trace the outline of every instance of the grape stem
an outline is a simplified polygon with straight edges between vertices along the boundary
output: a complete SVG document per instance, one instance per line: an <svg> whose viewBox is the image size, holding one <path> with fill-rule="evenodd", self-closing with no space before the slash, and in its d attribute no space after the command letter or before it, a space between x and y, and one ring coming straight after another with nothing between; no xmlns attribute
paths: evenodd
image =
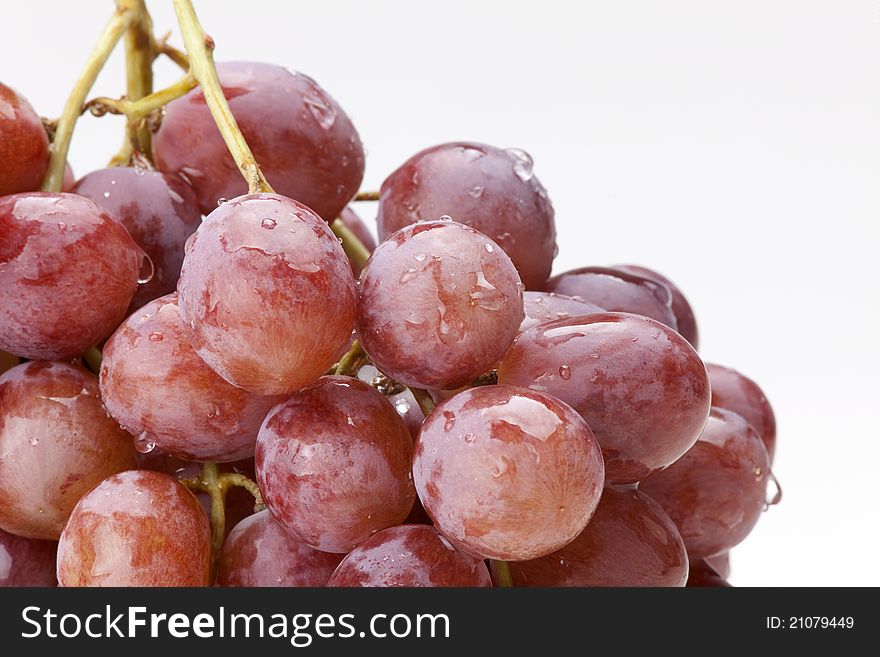
<svg viewBox="0 0 880 657"><path fill-rule="evenodd" d="M343 248L350 261L354 264L357 269L362 269L371 255L370 251L342 221L338 218L331 223L331 229L340 240Z"/></svg>
<svg viewBox="0 0 880 657"><path fill-rule="evenodd" d="M184 71L188 71L190 66L188 57L184 52L167 43L171 33L169 31L159 39L154 39L152 48L155 56L164 55L168 58Z"/></svg>
<svg viewBox="0 0 880 657"><path fill-rule="evenodd" d="M50 162L41 187L45 192L59 192L61 189L68 152L75 125L81 113L82 106L97 77L116 45L138 16L130 0L117 0L116 10L106 25L89 57L83 70L70 93L58 122L51 148Z"/></svg>
<svg viewBox="0 0 880 657"><path fill-rule="evenodd" d="M250 193L272 192L273 190L264 176L235 119L224 96L213 58L214 41L204 31L198 19L191 0L173 0L174 6L188 56L190 67L190 72L202 89L205 100L217 126L231 154L248 185Z"/></svg>
<svg viewBox="0 0 880 657"><path fill-rule="evenodd" d="M343 375L356 374L361 365L366 361L366 356L360 343L358 340L354 340L350 349L343 356L336 365L333 372L336 375Z"/></svg>
<svg viewBox="0 0 880 657"><path fill-rule="evenodd" d="M380 197L380 191L361 191L355 196L354 201L378 201Z"/></svg>
<svg viewBox="0 0 880 657"><path fill-rule="evenodd" d="M82 109L96 116L101 116L108 113L126 115L129 124L136 123L147 117L153 112L160 109L172 101L184 95L197 86L195 79L189 73L174 84L133 101L126 97L116 99L105 97L96 97L86 103Z"/></svg>
<svg viewBox="0 0 880 657"><path fill-rule="evenodd" d="M84 362L93 373L98 374L100 373L102 361L102 352L95 346L93 346L88 348L82 357Z"/></svg>
<svg viewBox="0 0 880 657"><path fill-rule="evenodd" d="M427 391L423 389L413 387L409 387L410 390L417 402L423 414L427 417L435 408L435 403Z"/></svg>
<svg viewBox="0 0 880 657"><path fill-rule="evenodd" d="M497 587L513 587L513 582L508 563L506 561L498 560L492 560L492 572Z"/></svg>

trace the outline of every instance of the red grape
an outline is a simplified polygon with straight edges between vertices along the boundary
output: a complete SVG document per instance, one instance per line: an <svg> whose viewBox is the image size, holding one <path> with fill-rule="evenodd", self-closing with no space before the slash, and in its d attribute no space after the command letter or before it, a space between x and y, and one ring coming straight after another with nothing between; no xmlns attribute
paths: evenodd
<svg viewBox="0 0 880 657"><path fill-rule="evenodd" d="M712 393L712 405L721 408L735 412L749 422L762 438L772 463L775 454L776 436L776 422L773 410L761 388L753 381L734 369L714 364L707 364Z"/></svg>
<svg viewBox="0 0 880 657"><path fill-rule="evenodd" d="M48 360L73 358L107 337L123 319L136 289L144 255L122 225L88 199L72 194L27 193L0 198L0 316L0 348L25 358Z"/></svg>
<svg viewBox="0 0 880 657"><path fill-rule="evenodd" d="M471 388L438 405L425 421L416 445L413 474L420 500L440 531L457 545L477 557L507 560L533 559L553 552L573 540L585 527L597 505L603 486L603 465L600 449L589 427L572 408L548 395L530 390L497 385Z"/></svg>
<svg viewBox="0 0 880 657"><path fill-rule="evenodd" d="M256 453L257 479L265 502L277 520L298 539L316 549L329 552L347 552L378 530L401 523L410 512L415 496L411 471L413 445L405 424L391 404L377 391L361 381L348 377L328 376L296 393L269 413L259 433Z"/></svg>
<svg viewBox="0 0 880 657"><path fill-rule="evenodd" d="M62 181L61 192L72 192L76 184L76 179L70 163L66 161Z"/></svg>
<svg viewBox="0 0 880 657"><path fill-rule="evenodd" d="M579 316L606 311L595 304L573 297L554 293L526 291L523 296L525 317L520 326L520 332L544 322L575 316Z"/></svg>
<svg viewBox="0 0 880 657"><path fill-rule="evenodd" d="M56 558L57 542L38 540L20 537L6 532L0 529L0 587L52 587L56 585Z"/></svg>
<svg viewBox="0 0 880 657"><path fill-rule="evenodd" d="M635 265L616 265L612 268L650 279L667 286L672 295L671 307L676 320L678 332L693 345L696 350L698 346L698 330L694 312L688 300L677 286L665 276L651 269Z"/></svg>
<svg viewBox="0 0 880 657"><path fill-rule="evenodd" d="M46 132L40 118L26 99L0 82L0 196L36 190L40 187L49 162L49 144Z"/></svg>
<svg viewBox="0 0 880 657"><path fill-rule="evenodd" d="M667 512L679 528L691 557L707 557L729 550L745 538L757 522L764 507L770 464L766 450L758 434L742 417L732 412L713 407L704 431L695 445L680 459L663 471L655 473L641 482L640 489L656 500Z"/></svg>
<svg viewBox="0 0 880 657"><path fill-rule="evenodd" d="M184 486L167 475L143 470L131 470L108 478L81 499L72 513L59 542L57 573L60 587L133 587L206 586L210 584L211 546L210 528L207 516L194 496Z"/></svg>
<svg viewBox="0 0 880 657"><path fill-rule="evenodd" d="M386 529L377 533L346 556L331 578L327 586L336 587L492 587L492 582L485 562L457 550L432 527L424 525L404 525Z"/></svg>
<svg viewBox="0 0 880 657"><path fill-rule="evenodd" d="M484 144L457 142L438 145L417 153L386 179L382 185L377 219L379 236L383 240L405 226L446 215L487 235L504 250L513 262L527 289L540 289L549 276L553 259L556 254L556 234L553 208L544 188L533 174L531 156L518 149L504 150Z"/></svg>
<svg viewBox="0 0 880 657"><path fill-rule="evenodd" d="M340 220L344 223L347 228L351 230L363 245L371 252L376 249L377 245L375 239L366 224L354 210L351 206L346 206L339 215Z"/></svg>
<svg viewBox="0 0 880 657"><path fill-rule="evenodd" d="M550 292L565 294L593 303L611 312L623 312L649 317L677 330L677 323L672 307L672 292L666 285L648 278L616 269L601 267L585 267L557 275L547 281L545 289Z"/></svg>
<svg viewBox="0 0 880 657"><path fill-rule="evenodd" d="M730 561L730 554L729 551L711 557L707 557L703 559L706 563L718 573L723 578L729 578L731 572Z"/></svg>
<svg viewBox="0 0 880 657"><path fill-rule="evenodd" d="M90 199L105 209L125 226L131 236L152 260L155 270L151 280L139 288L131 304L131 309L135 310L150 301L175 290L184 256L184 246L187 239L201 224L201 216L192 189L182 181L159 172L127 167L116 167L94 171L76 182L75 192Z"/></svg>
<svg viewBox="0 0 880 657"><path fill-rule="evenodd" d="M705 367L691 345L672 329L649 318L623 313L606 313L557 320L538 325L521 334L499 367L498 378L500 383L530 387L555 396L574 407L592 428L605 456L606 476L610 483L632 483L674 462L695 443L706 422L710 405L709 382Z"/></svg>
<svg viewBox="0 0 880 657"><path fill-rule="evenodd" d="M273 519L269 511L265 510L245 519L235 526L225 541L218 564L218 585L228 587L324 587L341 559L341 555L318 551L306 545L287 533L281 525Z"/></svg>
<svg viewBox="0 0 880 657"><path fill-rule="evenodd" d="M696 559L691 561L687 582L687 587L727 588L732 586L726 581L726 576L720 572L706 559Z"/></svg>
<svg viewBox="0 0 880 657"><path fill-rule="evenodd" d="M490 240L473 229L455 222L439 220L419 223L400 230L376 249L361 275L357 323L358 335L365 351L383 373L404 384L434 388L457 388L492 368L501 359L516 335L523 317L521 282L509 258Z"/></svg>
<svg viewBox="0 0 880 657"><path fill-rule="evenodd" d="M688 576L688 559L685 547L677 528L660 506L646 495L636 490L621 490L609 487L604 490L598 506L585 530L573 541L558 551L534 560L510 563L509 567L514 586L573 587L683 587Z"/></svg>
<svg viewBox="0 0 880 657"><path fill-rule="evenodd" d="M189 343L187 329L180 319L176 294L171 294L153 301L129 317L104 345L100 382L104 404L111 415L135 437L140 451L148 451L154 448L191 460L228 462L253 457L257 434L264 417L283 397L254 395L225 382L199 358Z"/></svg>
<svg viewBox="0 0 880 657"><path fill-rule="evenodd" d="M276 65L248 62L227 62L216 65L225 96L240 128L268 180L277 192L300 202L328 221L335 219L358 190L364 171L364 151L357 131L341 107L311 78ZM203 214L211 212L220 200L245 194L247 186L215 125L201 90L196 88L185 96L170 103L153 143L157 167L164 172L182 175L194 188Z"/></svg>
<svg viewBox="0 0 880 657"><path fill-rule="evenodd" d="M269 395L290 393L317 379L335 361L350 340L356 305L356 285L347 259L339 243L325 222L300 203L276 194L252 194L228 201L212 212L189 242L178 287L180 318L192 327L191 342L196 352L215 372L232 384L255 394Z"/></svg>
<svg viewBox="0 0 880 657"><path fill-rule="evenodd" d="M81 496L109 475L135 467L135 453L130 437L106 413L102 405L96 377L80 366L57 363L30 361L8 371L0 377L0 529L29 538L58 539L71 511Z"/></svg>
<svg viewBox="0 0 880 657"><path fill-rule="evenodd" d="M20 361L17 357L7 353L7 352L0 351L0 374L14 367L20 363Z"/></svg>

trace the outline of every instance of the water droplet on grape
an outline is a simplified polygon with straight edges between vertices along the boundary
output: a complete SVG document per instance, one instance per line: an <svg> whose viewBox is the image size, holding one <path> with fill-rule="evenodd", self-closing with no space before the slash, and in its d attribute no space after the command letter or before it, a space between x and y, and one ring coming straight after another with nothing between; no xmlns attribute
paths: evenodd
<svg viewBox="0 0 880 657"><path fill-rule="evenodd" d="M449 221L453 221L453 218L449 215L444 214L439 217L439 221L444 221L448 222Z"/></svg>
<svg viewBox="0 0 880 657"><path fill-rule="evenodd" d="M32 446L36 446L39 442L39 438L35 437L31 437L29 440L29 444Z"/></svg>
<svg viewBox="0 0 880 657"><path fill-rule="evenodd" d="M262 219L261 226L265 229L270 230L274 229L277 225L277 221L270 218Z"/></svg>
<svg viewBox="0 0 880 657"><path fill-rule="evenodd" d="M217 200L217 206L219 207L228 202L228 199L223 197L222 197L218 199Z"/></svg>
<svg viewBox="0 0 880 657"><path fill-rule="evenodd" d="M151 452L155 449L155 442L147 431L143 431L135 440L135 447L137 451L143 454L147 454Z"/></svg>
<svg viewBox="0 0 880 657"><path fill-rule="evenodd" d="M494 250L492 245L488 243L487 242L484 246L485 250L489 253L492 253Z"/></svg>
<svg viewBox="0 0 880 657"><path fill-rule="evenodd" d="M469 190L469 195L475 198L479 198L482 194L484 190L484 186L476 185Z"/></svg>
<svg viewBox="0 0 880 657"><path fill-rule="evenodd" d="M110 192L105 192L104 191L103 196L105 199L109 199L110 197Z"/></svg>
<svg viewBox="0 0 880 657"><path fill-rule="evenodd" d="M303 101L316 121L322 129L329 130L334 124L337 117L337 111L327 99L320 98L312 96L306 96Z"/></svg>
<svg viewBox="0 0 880 657"><path fill-rule="evenodd" d="M571 371L569 365L562 365L559 369L559 375L562 379L567 380L571 378Z"/></svg>
<svg viewBox="0 0 880 657"><path fill-rule="evenodd" d="M454 427L456 419L453 413L449 411L444 411L443 414L445 419L444 426L444 430L448 432Z"/></svg>
<svg viewBox="0 0 880 657"><path fill-rule="evenodd" d="M532 157L524 150L517 148L510 148L505 150L515 161L513 166L513 170L517 177L524 182L530 180L533 175L533 169L534 163Z"/></svg>
<svg viewBox="0 0 880 657"><path fill-rule="evenodd" d="M414 255L414 259L419 262L423 262L426 258L426 254L422 253L418 253Z"/></svg>
<svg viewBox="0 0 880 657"><path fill-rule="evenodd" d="M408 400L400 398L395 401L395 407L398 413L404 415L410 410L411 406Z"/></svg>
<svg viewBox="0 0 880 657"><path fill-rule="evenodd" d="M155 272L154 264L150 256L145 253L142 253L142 259L137 281L138 285L142 285L148 283L152 280Z"/></svg>

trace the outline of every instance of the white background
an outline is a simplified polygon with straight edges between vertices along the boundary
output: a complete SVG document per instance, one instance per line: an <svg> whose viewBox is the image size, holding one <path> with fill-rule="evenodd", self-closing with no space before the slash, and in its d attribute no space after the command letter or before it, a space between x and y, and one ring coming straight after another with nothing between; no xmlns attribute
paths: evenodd
<svg viewBox="0 0 880 657"><path fill-rule="evenodd" d="M217 59L263 59L313 75L351 114L369 151L364 189L376 189L386 175L417 150L444 141L467 139L528 149L556 207L560 249L555 270L625 261L655 267L680 284L697 310L705 359L737 367L761 383L776 409L779 425L777 469L786 497L733 554L735 585L880 585L880 508L876 484L880 462L878 421L880 298L878 255L880 187L880 5L876 0L602 1L449 1L439 2L308 0L277 2L197 1L204 28L217 39ZM56 115L112 6L111 0L0 2L0 79L23 92L43 115ZM118 120L86 118L79 125L70 159L79 174L104 165L122 141ZM120 95L124 90L121 52L100 79L93 95ZM170 0L150 0L158 32L174 27ZM158 68L158 83L172 82L179 73L165 61ZM374 207L361 205L362 214L371 219Z"/></svg>

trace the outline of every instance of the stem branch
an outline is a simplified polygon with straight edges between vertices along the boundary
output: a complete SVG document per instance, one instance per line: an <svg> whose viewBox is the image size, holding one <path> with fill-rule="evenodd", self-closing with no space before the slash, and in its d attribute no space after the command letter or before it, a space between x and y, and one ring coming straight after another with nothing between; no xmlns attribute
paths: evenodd
<svg viewBox="0 0 880 657"><path fill-rule="evenodd" d="M410 390L417 402L421 410L426 417L434 410L435 404L428 392L423 389L412 387L410 387Z"/></svg>
<svg viewBox="0 0 880 657"><path fill-rule="evenodd" d="M492 560L492 573L494 577L496 586L501 587L513 587L513 582L508 563L506 561L496 560Z"/></svg>
<svg viewBox="0 0 880 657"><path fill-rule="evenodd" d="M360 271L364 266L370 256L370 252L350 229L338 218L331 223L331 228L334 233L341 241L342 247L349 259L356 266L356 271Z"/></svg>

